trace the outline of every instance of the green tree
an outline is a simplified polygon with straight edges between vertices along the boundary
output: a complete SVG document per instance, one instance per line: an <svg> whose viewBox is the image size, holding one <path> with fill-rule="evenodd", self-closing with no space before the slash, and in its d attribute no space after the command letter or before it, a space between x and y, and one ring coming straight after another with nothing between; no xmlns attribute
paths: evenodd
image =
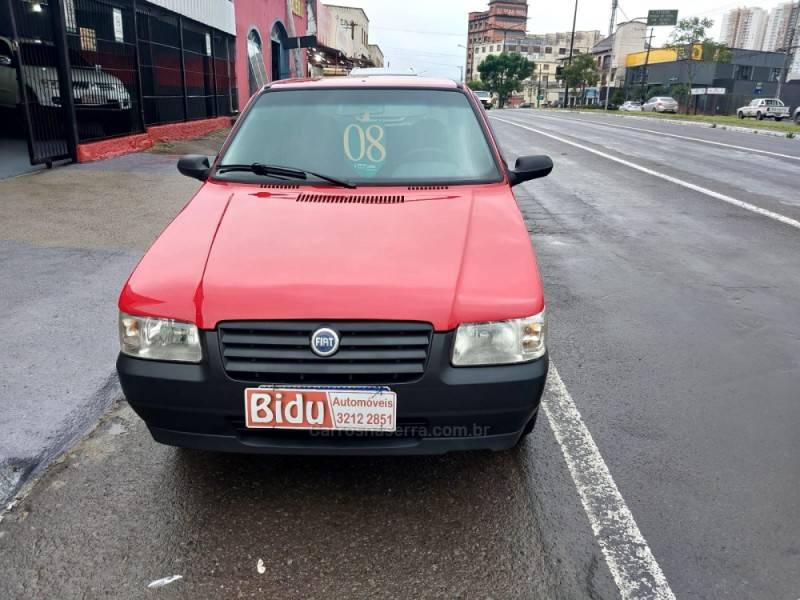
<svg viewBox="0 0 800 600"><path fill-rule="evenodd" d="M677 54L677 59L685 62L688 88L690 91L699 66L704 62L730 62L732 54L727 45L715 42L709 38L708 31L714 26L714 21L707 18L692 17L680 20L672 32L667 47L675 50ZM688 114L690 107L688 101L685 108Z"/></svg>
<svg viewBox="0 0 800 600"><path fill-rule="evenodd" d="M488 91L487 86L483 81L479 80L472 80L467 83L467 86L471 89L475 91Z"/></svg>
<svg viewBox="0 0 800 600"><path fill-rule="evenodd" d="M517 53L503 53L499 55L489 55L478 67L481 79L490 92L497 93L499 98L499 107L503 108L510 93L521 89L521 82L533 73L536 64Z"/></svg>
<svg viewBox="0 0 800 600"><path fill-rule="evenodd" d="M571 63L564 66L562 70L562 77L565 83L567 90L571 90L576 93L580 90L581 103L585 102L584 98L586 87L596 85L600 79L601 75L597 67L594 57L588 54L582 54L574 56Z"/></svg>

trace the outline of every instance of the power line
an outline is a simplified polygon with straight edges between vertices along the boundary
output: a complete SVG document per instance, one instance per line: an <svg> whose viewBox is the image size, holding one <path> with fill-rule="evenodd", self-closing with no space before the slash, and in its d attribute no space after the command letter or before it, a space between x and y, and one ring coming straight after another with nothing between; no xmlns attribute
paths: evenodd
<svg viewBox="0 0 800 600"><path fill-rule="evenodd" d="M406 29L383 27L371 25L371 29L378 29L387 31L391 31L409 33L429 35L452 36L459 37L463 38L467 36L467 32L458 33L452 32L429 31L419 30Z"/></svg>

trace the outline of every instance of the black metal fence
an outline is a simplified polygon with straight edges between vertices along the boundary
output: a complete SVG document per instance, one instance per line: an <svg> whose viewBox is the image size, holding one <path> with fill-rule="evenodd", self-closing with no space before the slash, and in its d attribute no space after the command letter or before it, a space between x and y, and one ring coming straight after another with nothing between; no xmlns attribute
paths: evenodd
<svg viewBox="0 0 800 600"><path fill-rule="evenodd" d="M230 77L235 68L235 39L231 36L151 4L134 0L74 0L76 8L76 32L74 44L78 44L85 59L96 67L94 81L98 85L124 87L128 95L120 100L131 107L125 114L86 123L78 118L80 141L144 131L144 126L209 118L231 114L236 106L235 76ZM97 39L98 51L90 51Z"/></svg>
<svg viewBox="0 0 800 600"><path fill-rule="evenodd" d="M144 132L145 126L209 118L233 114L238 106L235 70L235 37L141 0L0 0L16 24L16 28L9 27L9 37L14 38L19 48L16 66L22 86L22 106L32 143L31 159L41 162L70 156L75 151L71 136L82 142Z"/></svg>

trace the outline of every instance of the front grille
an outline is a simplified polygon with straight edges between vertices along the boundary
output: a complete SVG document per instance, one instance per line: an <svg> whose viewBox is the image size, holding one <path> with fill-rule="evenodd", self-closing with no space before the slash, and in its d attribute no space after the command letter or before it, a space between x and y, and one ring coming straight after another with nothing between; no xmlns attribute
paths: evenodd
<svg viewBox="0 0 800 600"><path fill-rule="evenodd" d="M320 384L385 384L410 381L420 378L425 371L433 330L431 324L414 322L388 322L366 321L344 322L276 321L222 323L219 327L219 338L224 369L231 378L242 381L265 383ZM331 357L319 357L310 350L311 334L321 327L330 327L340 334L340 349Z"/></svg>

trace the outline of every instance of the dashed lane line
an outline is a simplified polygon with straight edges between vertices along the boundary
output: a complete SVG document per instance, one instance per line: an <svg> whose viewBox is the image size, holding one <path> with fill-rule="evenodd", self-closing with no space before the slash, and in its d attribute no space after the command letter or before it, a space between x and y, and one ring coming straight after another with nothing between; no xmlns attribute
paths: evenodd
<svg viewBox="0 0 800 600"><path fill-rule="evenodd" d="M491 119L527 130L607 159L647 174L667 181L697 192L782 223L800 230L800 221L737 199L727 195L654 170L576 142L564 138L545 131L502 118L491 116Z"/></svg>

